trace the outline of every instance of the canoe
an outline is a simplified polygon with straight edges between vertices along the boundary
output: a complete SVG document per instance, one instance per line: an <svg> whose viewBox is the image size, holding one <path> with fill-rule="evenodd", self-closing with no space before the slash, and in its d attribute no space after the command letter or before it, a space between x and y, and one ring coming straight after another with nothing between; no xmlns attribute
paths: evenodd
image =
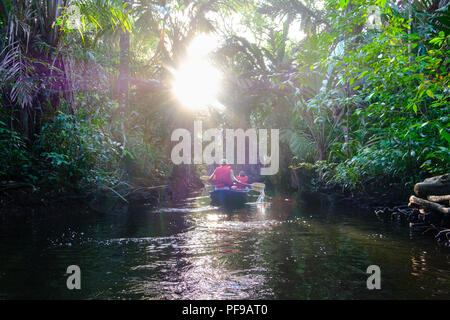
<svg viewBox="0 0 450 320"><path fill-rule="evenodd" d="M239 190L235 189L230 189L232 190L215 190L211 192L210 193L211 200L213 205L236 205L243 204L248 201L247 200L248 189Z"/></svg>

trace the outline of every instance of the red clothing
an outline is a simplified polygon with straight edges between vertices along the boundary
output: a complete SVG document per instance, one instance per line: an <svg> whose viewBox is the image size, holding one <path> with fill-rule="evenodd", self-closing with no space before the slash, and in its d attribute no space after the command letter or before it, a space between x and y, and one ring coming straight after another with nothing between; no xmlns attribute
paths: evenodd
<svg viewBox="0 0 450 320"><path fill-rule="evenodd" d="M229 187L232 185L231 174L231 167L226 165L222 165L221 167L216 168L215 173L216 187L220 188L225 187Z"/></svg>
<svg viewBox="0 0 450 320"><path fill-rule="evenodd" d="M248 182L248 177L246 176L239 176L235 178L239 181L239 182L247 184ZM237 189L244 189L248 186L238 183L237 185Z"/></svg>

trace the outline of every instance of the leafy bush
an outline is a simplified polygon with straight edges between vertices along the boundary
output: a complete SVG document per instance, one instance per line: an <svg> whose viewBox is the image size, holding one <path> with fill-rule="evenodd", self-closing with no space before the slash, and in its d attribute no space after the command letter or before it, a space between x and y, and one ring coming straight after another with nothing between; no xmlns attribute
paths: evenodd
<svg viewBox="0 0 450 320"><path fill-rule="evenodd" d="M1 152L0 159L0 179L5 180L23 180L34 183L36 178L35 176L30 173L31 161L30 156L27 150L24 140L22 139L17 131L9 129L4 121L0 121L0 148Z"/></svg>
<svg viewBox="0 0 450 320"><path fill-rule="evenodd" d="M60 191L67 189L78 189L98 185L103 183L112 184L116 182L119 171L118 166L122 152L121 144L113 140L103 127L104 123L104 117L101 113L92 115L85 109L81 109L72 115L59 111L52 121L44 125L35 148L38 155L45 165L41 171L43 179L50 183Z"/></svg>
<svg viewBox="0 0 450 320"><path fill-rule="evenodd" d="M441 146L436 147L436 150L432 151L430 145L424 148L412 141L410 145L395 142L381 141L378 145L370 147L363 147L352 157L340 163L326 166L322 163L319 167L326 171L326 175L324 177L327 182L336 183L346 189L355 190L355 189L366 190L385 187L404 188L411 188L414 183L429 175L430 168L440 169L438 173L445 172L450 168L448 166L450 159L448 150ZM439 159L440 163L433 165L433 161L430 157L430 153L439 153L439 156L432 158Z"/></svg>
<svg viewBox="0 0 450 320"><path fill-rule="evenodd" d="M342 40L342 52L336 55L332 54L321 62L332 71L327 74L327 88L323 88L326 93L321 100L319 95L308 101L307 106L314 111L312 103L317 102L320 108L348 108L338 127L342 134L324 144L328 162L315 162L323 173L324 180L352 190L386 187L410 188L413 183L433 175L438 175L450 171L450 124L448 116L450 112L449 93L448 54L450 36L439 30L430 27L430 22L416 11L412 11L414 18L409 20L407 10L401 10L393 6L382 5L384 25L378 31L358 32L357 41L352 37L352 31L345 29L352 23L359 23L359 18L345 18L346 14L360 17L361 9L348 8L347 13L335 12L330 16L335 22L334 28L347 36L349 40ZM294 120L299 123L308 123L308 118L302 115ZM355 1L358 5L367 6L363 1ZM332 95L333 91L341 92L340 96ZM299 131L306 131L298 123Z"/></svg>

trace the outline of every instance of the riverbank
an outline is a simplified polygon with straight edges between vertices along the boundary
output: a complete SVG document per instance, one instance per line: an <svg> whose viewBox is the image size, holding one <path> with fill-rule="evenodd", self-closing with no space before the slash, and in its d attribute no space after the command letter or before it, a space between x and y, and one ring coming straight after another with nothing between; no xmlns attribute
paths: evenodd
<svg viewBox="0 0 450 320"><path fill-rule="evenodd" d="M0 195L0 219L3 221L9 220L13 221L26 219L38 216L43 218L51 216L56 216L72 210L75 206L79 212L95 212L105 214L125 206L144 205L151 207L156 207L164 200L171 197L172 192L167 185L151 186L132 186L129 184L124 183L116 188L108 187L104 187L90 190L85 192L55 193L38 191L31 188L18 188L7 193L3 191Z"/></svg>
<svg viewBox="0 0 450 320"><path fill-rule="evenodd" d="M376 187L369 185L359 189L353 189L328 181L325 177L323 172L316 165L304 163L291 168L291 186L298 194L300 198L310 202L315 202L325 206L343 206L356 207L362 209L372 210L382 206L385 207L392 207L404 204L408 199L410 192L409 187L401 187L398 185L391 185L384 188Z"/></svg>
<svg viewBox="0 0 450 320"><path fill-rule="evenodd" d="M164 201L175 199L182 199L186 197L193 191L205 186L189 165L174 166L165 184L162 179L153 179L149 177L134 178L130 181L122 181L111 186L103 185L83 190L77 188L64 192L58 192L50 187L44 188L35 188L32 184L7 181L0 182L0 219L5 218L24 217L36 215L46 215L46 211L56 215L58 211L65 212L64 208L70 208L75 205L84 210L102 213L108 213L118 208L126 206L145 206L151 208L159 207Z"/></svg>

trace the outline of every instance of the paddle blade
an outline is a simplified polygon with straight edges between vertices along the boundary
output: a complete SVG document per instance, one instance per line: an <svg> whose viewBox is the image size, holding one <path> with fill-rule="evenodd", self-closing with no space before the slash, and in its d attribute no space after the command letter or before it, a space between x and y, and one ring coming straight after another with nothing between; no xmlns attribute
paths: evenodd
<svg viewBox="0 0 450 320"><path fill-rule="evenodd" d="M265 184L256 182L251 184L252 189L256 190L260 191L258 190L263 190L265 188Z"/></svg>

